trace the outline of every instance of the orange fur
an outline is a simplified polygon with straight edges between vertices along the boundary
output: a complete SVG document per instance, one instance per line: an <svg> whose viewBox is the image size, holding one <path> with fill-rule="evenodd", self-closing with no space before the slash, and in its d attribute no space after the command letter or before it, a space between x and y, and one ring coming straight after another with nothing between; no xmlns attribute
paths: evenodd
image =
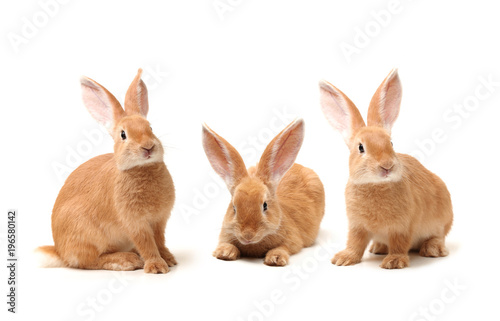
<svg viewBox="0 0 500 321"><path fill-rule="evenodd" d="M419 250L420 255L431 257L447 256L448 252L445 246L445 237L451 228L453 217L450 195L442 180L423 166L414 158L408 155L394 153L390 138L390 130L399 113L402 91L397 71L393 70L379 87L372 99L368 113L368 126L366 126L354 104L339 90L329 83L324 82L320 83L322 109L332 125L341 131L350 150L349 167L350 174L345 193L347 215L349 222L348 240L346 249L336 254L332 260L335 265L350 265L359 263L369 242L373 240L370 252L377 254L387 254L380 266L388 269L409 267L408 251Z"/></svg>
<svg viewBox="0 0 500 321"><path fill-rule="evenodd" d="M166 273L176 262L173 256L165 246L165 227L174 203L175 193L172 179L163 161L163 148L160 141L153 133L148 122L145 118L148 110L146 87L140 78L142 70L139 70L127 93L124 111L113 95L93 80L82 77L82 86L85 105L96 119L108 128L115 141L114 154L107 154L95 157L80 166L68 177L57 198L52 215L52 228L55 247L39 247L40 251L52 256L57 256L64 266L85 269L132 270L143 268L148 273Z"/></svg>
<svg viewBox="0 0 500 321"><path fill-rule="evenodd" d="M225 181L232 195L232 199L225 215L218 245L213 255L221 260L234 260L242 256L249 257L265 257L264 263L273 266L283 266L287 264L290 256L313 244L318 234L320 223L324 214L325 199L323 186L318 176L311 169L293 163L303 141L303 121L299 120L291 124L273 139L264 152L258 165L247 170L238 152L226 141L206 126L203 129L203 138L205 151L214 169ZM267 211L263 207L264 201L267 205Z"/></svg>

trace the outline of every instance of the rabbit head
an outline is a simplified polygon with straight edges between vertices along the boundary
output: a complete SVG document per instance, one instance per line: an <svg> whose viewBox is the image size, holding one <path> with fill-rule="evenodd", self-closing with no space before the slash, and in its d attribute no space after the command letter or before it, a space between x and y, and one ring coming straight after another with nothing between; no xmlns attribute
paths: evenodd
<svg viewBox="0 0 500 321"><path fill-rule="evenodd" d="M401 162L393 148L391 140L391 129L399 113L402 94L402 89L397 69L393 69L384 80L375 93L371 100L368 110L367 126L359 111L352 101L341 91L326 81L320 81L320 97L322 110L330 124L341 133L350 151L349 166L351 183L359 184L393 182L401 179L403 170Z"/></svg>
<svg viewBox="0 0 500 321"><path fill-rule="evenodd" d="M296 120L288 126L271 141L265 150L257 166L247 170L242 158L233 146L207 126L203 125L203 145L208 158L213 168L224 180L231 194L232 198L223 224L223 228L233 233L235 238L242 244L250 244L257 243L267 236L276 233L280 226L282 217L282 213L280 201L277 197L276 191L282 178L294 163L304 137L304 121Z"/></svg>
<svg viewBox="0 0 500 321"><path fill-rule="evenodd" d="M141 79L142 69L139 69L126 94L125 100L123 108L115 97L105 88L92 79L85 77L81 78L82 95L84 104L95 120L106 128L114 140L114 155L117 163L118 169L123 170L152 163L163 162L163 155L164 151L160 141L154 134L150 125L146 118L149 109L147 88L145 84Z"/></svg>

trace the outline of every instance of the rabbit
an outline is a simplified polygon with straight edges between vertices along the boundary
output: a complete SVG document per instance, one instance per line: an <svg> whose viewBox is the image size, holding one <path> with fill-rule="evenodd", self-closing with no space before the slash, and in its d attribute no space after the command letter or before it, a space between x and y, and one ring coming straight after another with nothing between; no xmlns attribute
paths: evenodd
<svg viewBox="0 0 500 321"><path fill-rule="evenodd" d="M439 177L428 170L416 159L408 155L395 153L391 140L391 129L399 113L402 94L402 89L397 69L393 69L378 88L371 100L368 110L367 127L357 108L345 94L326 81L320 81L320 104L323 112L330 124L341 133L350 151L349 164L349 177L345 192L346 209L349 225L348 237L346 249L337 253L332 259L332 263L338 266L347 266L359 263L369 242L373 240L370 250L371 253L386 255L380 266L386 269L401 269L409 266L409 250L417 250L423 257L442 257L449 254L445 244L445 237L451 229L453 218L452 204L448 190L445 184Z"/></svg>
<svg viewBox="0 0 500 321"><path fill-rule="evenodd" d="M223 222L218 245L212 256L222 260L235 260L241 257L264 257L264 264L271 266L284 266L288 264L290 255L297 253L304 247L309 247L315 242L324 213L325 203L324 187L316 172L294 162L304 139L304 121L300 119L290 124L269 143L257 165L247 170L242 158L235 148L207 126L203 124L203 147L210 163L217 174L221 176L230 192L232 197Z"/></svg>
<svg viewBox="0 0 500 321"><path fill-rule="evenodd" d="M142 70L139 69L127 92L123 109L115 97L105 88L90 78L84 77L80 79L84 104L96 121L105 126L114 140L114 153L101 155L91 159L80 166L70 174L60 191L55 203L52 214L52 229L55 246L43 246L37 249L47 260L46 267L67 267L85 269L121 270L126 271L144 268L145 273L165 273L177 262L165 245L165 228L175 200L175 191L172 179L163 160L164 150L160 141L153 133L149 123L146 119L149 107L146 84L141 79Z"/></svg>

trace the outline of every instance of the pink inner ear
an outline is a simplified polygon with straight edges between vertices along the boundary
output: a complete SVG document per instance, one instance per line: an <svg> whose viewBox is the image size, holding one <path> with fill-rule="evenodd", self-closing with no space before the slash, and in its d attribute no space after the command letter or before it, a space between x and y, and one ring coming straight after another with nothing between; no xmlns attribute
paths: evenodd
<svg viewBox="0 0 500 321"><path fill-rule="evenodd" d="M390 130L397 118L399 113L402 96L402 89L399 80L395 81L391 81L387 84L386 91L381 95L380 100L380 114L384 127Z"/></svg>
<svg viewBox="0 0 500 321"><path fill-rule="evenodd" d="M270 184L273 188L277 187L279 182L286 173L293 165L302 144L304 136L304 123L301 119L292 123L270 142L266 148L259 162L257 170L258 175L266 184Z"/></svg>
<svg viewBox="0 0 500 321"><path fill-rule="evenodd" d="M80 80L82 91L82 98L85 106L94 119L98 121L98 123L102 125L112 134L114 123L123 117L124 112L121 106L114 96L103 87L96 82L83 76Z"/></svg>
<svg viewBox="0 0 500 321"><path fill-rule="evenodd" d="M341 106L345 106L346 104L345 100L338 93L334 93L329 90L322 88L320 95L320 100L321 108L323 112L329 123L345 137L349 135L349 122L350 124L349 116L345 109Z"/></svg>
<svg viewBox="0 0 500 321"><path fill-rule="evenodd" d="M224 147L213 137L206 137L205 140L210 140L210 142L204 140L204 143L206 154L213 168L220 177L226 182L230 180L231 166L229 161L228 156L226 151L224 151Z"/></svg>
<svg viewBox="0 0 500 321"><path fill-rule="evenodd" d="M273 180L277 180L279 181L282 177L290 168L294 163L297 155L300 149L302 142L302 137L295 135L291 132L281 139L280 145L276 145L273 149L273 153L275 156L274 160L272 164L272 172Z"/></svg>
<svg viewBox="0 0 500 321"><path fill-rule="evenodd" d="M203 140L203 146L208 159L212 167L215 171L225 182L231 193L232 193L235 187L242 179L248 175L245 165L239 153L228 142L204 125L202 134Z"/></svg>
<svg viewBox="0 0 500 321"><path fill-rule="evenodd" d="M325 81L320 81L320 101L322 110L325 116L331 125L341 133L346 144L349 145L352 136L361 128L365 126L365 123L359 111L352 101L343 93L332 85Z"/></svg>
<svg viewBox="0 0 500 321"><path fill-rule="evenodd" d="M91 84L89 85L82 83L82 97L84 104L89 112L95 120L103 126L108 127L112 124L113 120L112 115L112 110L110 104L104 99L105 93Z"/></svg>
<svg viewBox="0 0 500 321"><path fill-rule="evenodd" d="M377 126L385 128L390 133L393 125L397 118L399 113L402 95L402 86L396 69L394 69L384 80L377 90L372 98L368 111L368 126Z"/></svg>

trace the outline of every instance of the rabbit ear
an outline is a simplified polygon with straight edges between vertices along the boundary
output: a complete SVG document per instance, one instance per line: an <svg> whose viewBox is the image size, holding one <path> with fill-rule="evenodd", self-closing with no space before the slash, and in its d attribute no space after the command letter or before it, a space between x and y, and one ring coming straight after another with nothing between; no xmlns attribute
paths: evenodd
<svg viewBox="0 0 500 321"><path fill-rule="evenodd" d="M385 128L390 133L393 125L398 116L402 97L402 88L397 69L393 69L390 73L384 80L375 93L370 103L368 111L368 126L377 126Z"/></svg>
<svg viewBox="0 0 500 321"><path fill-rule="evenodd" d="M243 178L249 176L242 158L235 148L212 130L205 124L203 124L202 134L203 146L208 159L212 167L215 171L225 182L231 194L233 193L235 188Z"/></svg>
<svg viewBox="0 0 500 321"><path fill-rule="evenodd" d="M82 96L84 104L88 111L97 122L105 127L112 136L114 126L125 114L119 102L108 90L98 83L91 79L83 76L80 80L82 91Z"/></svg>
<svg viewBox="0 0 500 321"><path fill-rule="evenodd" d="M257 174L264 182L267 185L274 189L278 186L280 181L287 171L291 168L294 163L303 141L304 137L304 122L302 119L298 119L290 124L269 143L262 155L257 168Z"/></svg>
<svg viewBox="0 0 500 321"><path fill-rule="evenodd" d="M359 111L352 101L341 91L326 81L320 81L319 85L320 87L320 101L322 110L329 123L341 133L345 142L349 145L352 138L359 129L366 126Z"/></svg>
<svg viewBox="0 0 500 321"><path fill-rule="evenodd" d="M139 69L137 74L128 89L126 94L124 106L125 110L128 115L138 114L146 118L149 110L148 95L147 87L141 78L142 73L142 69Z"/></svg>

